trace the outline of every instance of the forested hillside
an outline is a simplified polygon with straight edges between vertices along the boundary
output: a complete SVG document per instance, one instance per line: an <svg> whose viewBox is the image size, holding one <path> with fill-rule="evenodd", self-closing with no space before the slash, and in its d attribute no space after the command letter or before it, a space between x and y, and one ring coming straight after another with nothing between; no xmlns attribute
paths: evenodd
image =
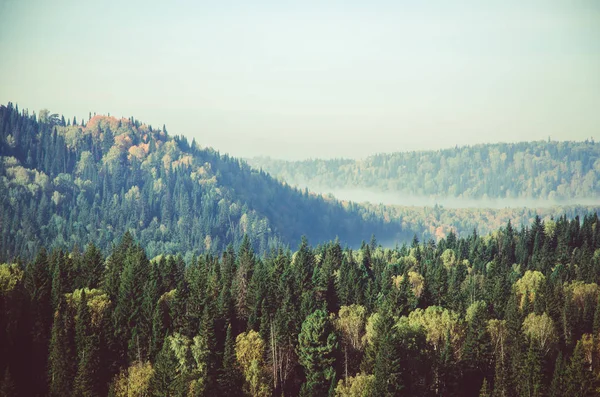
<svg viewBox="0 0 600 397"><path fill-rule="evenodd" d="M507 143L476 145L436 151L418 151L375 155L362 160L335 159L331 160L312 160L289 162L267 158L255 158L247 160L254 167L261 168L293 185L317 191L324 189L357 188L383 192L397 192L405 195L470 198L527 198L561 200L576 198L596 198L600 196L600 144L592 141L576 142L538 141L534 142Z"/></svg>
<svg viewBox="0 0 600 397"><path fill-rule="evenodd" d="M598 396L600 368L600 221L596 214L577 220L536 221L528 227L517 230L510 223L491 235L457 238L453 233L438 242L414 243L395 249L384 249L374 240L357 250L343 249L336 241L312 247L303 239L296 252L273 250L262 256L255 254L248 239L244 239L237 251L230 247L221 252L203 255L186 262L179 256L161 256L151 260L130 234L125 234L106 259L94 245L70 252L40 250L34 261L0 265L0 394L30 396L279 396Z"/></svg>
<svg viewBox="0 0 600 397"><path fill-rule="evenodd" d="M404 230L412 230L420 240L425 241L432 239L436 241L446 237L452 232L461 237L467 238L475 230L481 234L491 233L509 222L518 227L532 223L537 216L544 220L552 220L564 215L569 219L582 218L589 214L600 212L600 206L554 206L546 208L529 208L525 207L496 209L492 208L448 208L436 205L431 207L427 206L396 206L379 204L361 203L371 211L385 220L389 220L394 223L398 223Z"/></svg>
<svg viewBox="0 0 600 397"><path fill-rule="evenodd" d="M261 252L272 246L298 243L303 234L315 241L326 241L339 237L343 243L358 245L374 233L388 239L409 238L413 233L402 234L398 224L385 223L362 207L342 204L297 190L279 182L265 173L253 170L244 162L189 141L184 137L170 137L165 128L155 129L136 120L92 115L87 122L72 121L43 110L37 117L10 104L0 108L0 260L15 257L31 258L41 247L82 247L93 241L104 253L128 230L150 255L179 253L187 257L204 252L220 252L229 242L239 246L242 235L248 235L254 248Z"/></svg>

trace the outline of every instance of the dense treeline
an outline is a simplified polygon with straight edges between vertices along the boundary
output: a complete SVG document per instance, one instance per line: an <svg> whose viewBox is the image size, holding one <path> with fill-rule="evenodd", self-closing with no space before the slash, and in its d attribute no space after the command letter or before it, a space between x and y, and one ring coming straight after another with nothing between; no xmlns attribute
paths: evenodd
<svg viewBox="0 0 600 397"><path fill-rule="evenodd" d="M600 206L555 206L547 208L504 208L500 209L488 208L449 208L437 205L431 207L399 206L365 203L361 203L371 211L385 220L399 223L403 230L412 230L422 242L431 239L438 240L445 237L451 232L455 233L459 236L466 238L475 230L481 234L491 233L510 222L517 227L531 224L537 215L545 221L565 215L568 219L581 218L588 214L600 212Z"/></svg>
<svg viewBox="0 0 600 397"><path fill-rule="evenodd" d="M476 198L533 198L557 200L575 198L594 198L600 196L600 144L593 141L577 142L535 141L537 142L507 143L476 145L436 151L420 151L375 155L362 160L337 159L331 160L312 160L289 162L267 158L255 158L247 160L252 166L263 169L291 184L317 191L324 189L344 189L360 188L372 191L388 191L421 196Z"/></svg>
<svg viewBox="0 0 600 397"><path fill-rule="evenodd" d="M304 234L316 241L326 241L338 237L346 243L356 245L373 233L393 239L404 238L397 224L385 223L361 206L344 207L340 203L294 189L277 181L265 173L252 170L246 163L187 141L185 137L169 137L165 128L155 129L136 120L91 115L87 123L68 120L43 110L37 117L10 104L0 109L0 260L18 255L29 259L41 248L83 246L92 241L105 253L126 231L130 231L150 255L179 253L188 259L194 254L222 251L230 242L237 247L245 234L249 237L253 247L260 252L281 244L295 246Z"/></svg>
<svg viewBox="0 0 600 397"><path fill-rule="evenodd" d="M94 244L72 252L40 250L32 262L0 265L0 395L105 396L249 395L358 396L597 396L600 371L600 221L596 213L581 219L536 220L528 227L517 230L510 223L491 235L460 238L452 234L439 241L417 242L394 249L383 249L374 239L357 250L342 248L337 241L311 248L304 238L295 253L276 248L262 256L256 255L247 237L236 252L231 245L219 254L208 253L185 262L181 256L160 256L151 260L128 232L105 260Z"/></svg>

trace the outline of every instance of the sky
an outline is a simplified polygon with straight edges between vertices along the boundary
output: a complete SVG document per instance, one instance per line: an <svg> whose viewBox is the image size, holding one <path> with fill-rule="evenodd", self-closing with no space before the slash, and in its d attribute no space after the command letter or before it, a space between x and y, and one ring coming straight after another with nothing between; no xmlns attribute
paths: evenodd
<svg viewBox="0 0 600 397"><path fill-rule="evenodd" d="M33 112L45 108L68 117L87 118L89 112L134 118L160 128L165 123L169 133L195 138L198 143L240 157L265 156L288 159L347 157L358 158L382 152L444 148L477 143L534 140L600 140L600 1L586 0L386 1L175 1L0 0L0 103L12 102Z"/></svg>

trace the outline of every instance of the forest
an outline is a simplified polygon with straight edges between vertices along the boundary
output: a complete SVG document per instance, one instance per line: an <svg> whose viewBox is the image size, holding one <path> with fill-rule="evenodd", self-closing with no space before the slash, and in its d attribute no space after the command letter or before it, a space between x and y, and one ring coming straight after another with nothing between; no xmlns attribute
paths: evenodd
<svg viewBox="0 0 600 397"><path fill-rule="evenodd" d="M181 255L160 255L151 259L130 233L125 233L106 258L92 242L82 250L40 249L33 260L0 264L0 396L198 396L207 395L290 396L591 396L600 394L600 292L600 220L596 214L570 220L563 216L547 222L538 217L528 227L514 228L510 222L491 234L459 237L452 233L438 242L417 240L393 249L383 248L374 237L355 251L334 241L312 246L303 238L295 251L277 248L259 256L246 236L236 251L231 244L219 253L205 253L186 262Z"/></svg>
<svg viewBox="0 0 600 397"><path fill-rule="evenodd" d="M31 259L40 248L70 248L76 244L82 247L93 241L105 255L126 231L130 231L151 257L161 254L180 254L189 260L193 254L221 252L230 242L237 248L246 234L257 252L266 252L270 247L283 245L296 246L303 234L316 241L334 240L337 236L344 242L356 247L373 233L386 239L410 240L412 233L401 230L399 223L385 222L365 207L346 204L288 186L264 172L254 170L245 162L200 145L181 136L170 137L164 127L156 129L133 118L125 119L90 114L87 121L65 118L44 109L37 115L10 103L0 107L0 261L17 256Z"/></svg>
<svg viewBox="0 0 600 397"><path fill-rule="evenodd" d="M600 224L597 207L494 209L388 206L339 200L294 187L238 159L192 142L135 120L90 114L87 120L68 119L43 109L37 115L10 103L0 109L0 396L528 396L591 396L600 394ZM594 142L576 143L533 142L528 144L479 146L412 156L418 161L436 161L448 170L449 155L464 151L473 159L469 166L495 178L479 160L492 161L496 148L507 168L523 153L527 166L506 175L520 182L508 191L489 187L495 184L478 174L488 194L524 197L581 196L597 193L597 181L587 185L577 178L597 175L598 147ZM537 192L535 185L558 171L553 189ZM473 192L466 178L460 194L467 198ZM372 183L385 183L386 175L370 175ZM369 171L354 169L352 175L369 175ZM471 151L490 152L476 157ZM563 155L560 165L551 162Z"/></svg>
<svg viewBox="0 0 600 397"><path fill-rule="evenodd" d="M484 144L433 151L416 151L374 155L361 160L344 159L295 161L291 162L262 157L247 159L252 166L266 171L293 185L318 191L324 187L329 189L344 188L359 188L382 192L393 192L403 195L442 197L454 197L468 199L509 198L563 200L567 201L574 198L597 198L600 194L600 186L597 181L600 174L600 143L590 140L582 142L560 142L547 140L531 142Z"/></svg>
<svg viewBox="0 0 600 397"><path fill-rule="evenodd" d="M514 225L530 225L538 216L544 220L551 220L566 215L567 219L582 218L588 214L600 212L600 206L554 206L546 208L525 207L515 208L455 208L436 205L432 206L399 206L379 204L361 203L361 205L366 207L384 220L399 224L402 229L413 231L422 242L431 239L438 240L445 237L451 232L466 238L476 229L478 233L485 234L492 233L510 221Z"/></svg>

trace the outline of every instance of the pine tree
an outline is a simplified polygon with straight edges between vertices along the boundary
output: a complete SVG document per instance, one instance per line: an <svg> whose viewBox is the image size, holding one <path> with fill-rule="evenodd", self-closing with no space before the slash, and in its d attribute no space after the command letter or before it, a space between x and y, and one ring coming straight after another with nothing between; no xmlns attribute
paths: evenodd
<svg viewBox="0 0 600 397"><path fill-rule="evenodd" d="M398 340L393 319L390 312L384 311L375 324L375 332L377 336L377 349L374 364L373 373L375 377L374 389L375 395L382 396L395 396L402 390L403 386L401 382L400 371L400 358L397 349Z"/></svg>
<svg viewBox="0 0 600 397"><path fill-rule="evenodd" d="M561 397L566 395L566 387L565 382L566 378L565 367L565 362L560 350L556 360L552 381L550 387L550 397Z"/></svg>
<svg viewBox="0 0 600 397"><path fill-rule="evenodd" d="M52 271L52 288L51 292L52 302L52 307L55 308L57 307L65 292L64 280L66 276L65 277L63 266L64 268L62 252L57 255L57 260L54 264Z"/></svg>
<svg viewBox="0 0 600 397"><path fill-rule="evenodd" d="M177 395L177 391L184 388L180 385L183 379L182 375L177 372L178 364L177 358L170 346L170 342L168 337L165 337L161 349L156 358L154 366L154 373L150 383L151 385L152 395L156 397L171 396Z"/></svg>
<svg viewBox="0 0 600 397"><path fill-rule="evenodd" d="M478 385L489 371L488 364L490 360L490 353L489 348L490 344L489 335L486 328L487 322L487 305L482 301L478 301L471 304L467 310L467 330L464 345L463 356L464 380L469 379L472 381L464 382L463 392L468 395L475 394L478 389L470 390L468 385L473 383Z"/></svg>
<svg viewBox="0 0 600 397"><path fill-rule="evenodd" d="M314 256L306 238L303 236L298 250L295 254L293 262L293 266L295 278L295 289L300 296L305 292L311 292L312 277L314 270ZM308 315L308 312L303 314Z"/></svg>
<svg viewBox="0 0 600 397"><path fill-rule="evenodd" d="M39 375L46 373L47 369L49 342L49 337L52 324L51 289L51 278L49 272L49 264L46 252L43 248L33 262L28 264L25 270L24 286L30 298L29 309L31 343L30 347L31 351L30 362L32 374L39 374L33 377L29 383L29 390L31 395L40 395L47 394L48 390L48 385L45 377Z"/></svg>
<svg viewBox="0 0 600 397"><path fill-rule="evenodd" d="M76 373L76 356L71 341L72 336L71 327L69 323L69 315L66 309L66 303L63 299L59 304L55 314L52 328L49 355L49 373L50 395L55 397L69 395L73 389L72 383Z"/></svg>
<svg viewBox="0 0 600 397"><path fill-rule="evenodd" d="M301 395L306 396L312 396L327 395L332 385L335 381L335 374L334 363L338 345L335 333L326 313L322 310L317 310L306 318L302 325L302 329L298 337L298 358L305 371L306 381L301 390Z"/></svg>
<svg viewBox="0 0 600 397"><path fill-rule="evenodd" d="M104 264L102 254L98 248L91 242L87 247L84 254L82 262L82 266L80 270L81 288L90 288L88 289L98 288L101 282L104 269Z"/></svg>
<svg viewBox="0 0 600 397"><path fill-rule="evenodd" d="M541 355L534 341L533 340L530 344L526 360L524 364L522 375L522 380L520 384L521 394L533 397L538 397L543 395L543 383L542 364Z"/></svg>
<svg viewBox="0 0 600 397"><path fill-rule="evenodd" d="M506 369L507 374L506 378L506 388L507 394L511 396L517 394L517 388L520 382L521 372L521 361L523 357L522 349L523 347L521 327L523 319L518 307L518 297L514 294L508 300L505 311L505 315L507 332L507 340L511 342L508 346ZM495 391L498 388L494 387Z"/></svg>
<svg viewBox="0 0 600 397"><path fill-rule="evenodd" d="M233 290L232 296L235 297L235 306L237 318L243 322L247 321L250 314L249 301L248 297L249 291L249 285L254 271L255 263L255 257L248 236L245 235L238 254L238 265L232 288Z"/></svg>
<svg viewBox="0 0 600 397"><path fill-rule="evenodd" d="M434 385L440 395L455 395L457 390L459 368L454 357L454 350L452 346L450 330L447 330L445 338L445 343L439 359L438 378L438 385Z"/></svg>
<svg viewBox="0 0 600 397"><path fill-rule="evenodd" d="M198 336L201 345L205 352L202 356L203 363L202 364L206 369L205 373L203 374L204 378L202 381L206 390L217 390L218 367L217 344L215 335L214 320L211 315L209 310L209 306L206 306L203 312L201 321L200 332Z"/></svg>
<svg viewBox="0 0 600 397"><path fill-rule="evenodd" d="M509 397L508 386L509 378L508 368L506 364L502 359L497 358L495 365L494 380L494 384L493 397Z"/></svg>
<svg viewBox="0 0 600 397"><path fill-rule="evenodd" d="M120 345L119 354L121 362L125 362L126 356L132 361L136 360L141 362L145 360L149 346L148 337L151 333L151 319L143 315L144 299L144 288L149 277L150 264L142 248L137 247L128 252L125 259L125 264L120 281L119 290L113 315L115 335ZM128 344L126 348L123 343Z"/></svg>
<svg viewBox="0 0 600 397"><path fill-rule="evenodd" d="M236 365L235 346L235 340L232 334L231 324L229 324L226 332L225 347L223 355L223 364L219 372L218 383L221 396L232 396L241 391L243 379Z"/></svg>
<svg viewBox="0 0 600 397"><path fill-rule="evenodd" d="M593 379L593 374L588 363L585 358L583 345L581 340L577 342L577 343L566 372L566 388L568 396L587 396L592 394L594 378Z"/></svg>
<svg viewBox="0 0 600 397"><path fill-rule="evenodd" d="M123 236L119 244L112 252L112 254L108 257L106 267L103 275L102 288L110 297L111 301L115 302L119 291L121 275L125 266L125 260L128 253L134 246L133 236L127 231Z"/></svg>
<svg viewBox="0 0 600 397"><path fill-rule="evenodd" d="M100 386L98 377L100 373L99 352L98 334L92 329L91 316L88 305L85 289L81 290L81 296L77 311L75 334L78 362L77 372L74 384L74 396L86 397L99 395L98 391Z"/></svg>

